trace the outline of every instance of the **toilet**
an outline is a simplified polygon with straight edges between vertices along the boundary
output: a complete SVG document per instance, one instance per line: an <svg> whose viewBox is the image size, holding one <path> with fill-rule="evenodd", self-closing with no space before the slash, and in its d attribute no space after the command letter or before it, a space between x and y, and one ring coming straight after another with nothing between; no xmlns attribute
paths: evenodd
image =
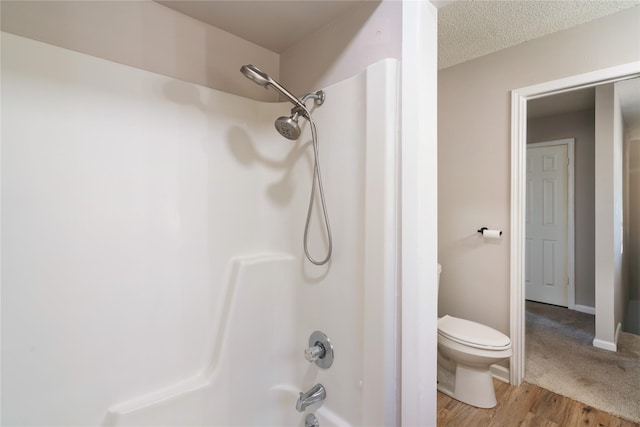
<svg viewBox="0 0 640 427"><path fill-rule="evenodd" d="M491 408L497 405L490 366L510 357L512 353L510 338L498 331L485 325L468 320L446 315L438 319L438 390L460 401L479 408ZM441 266L438 264L438 286L440 278Z"/></svg>

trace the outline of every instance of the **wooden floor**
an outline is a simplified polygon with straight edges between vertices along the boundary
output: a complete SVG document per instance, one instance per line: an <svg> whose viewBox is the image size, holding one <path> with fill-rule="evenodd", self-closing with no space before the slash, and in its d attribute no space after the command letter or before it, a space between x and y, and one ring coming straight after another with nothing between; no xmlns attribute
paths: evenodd
<svg viewBox="0 0 640 427"><path fill-rule="evenodd" d="M519 388L498 380L494 380L496 396L498 403L496 407L489 409L476 408L457 401L442 393L438 392L437 404L438 410L438 426L450 426L454 427L475 426L509 427L514 426L548 427L555 426L570 427L577 426L610 427L640 427L640 425L592 408L573 400L527 383L523 383Z"/></svg>

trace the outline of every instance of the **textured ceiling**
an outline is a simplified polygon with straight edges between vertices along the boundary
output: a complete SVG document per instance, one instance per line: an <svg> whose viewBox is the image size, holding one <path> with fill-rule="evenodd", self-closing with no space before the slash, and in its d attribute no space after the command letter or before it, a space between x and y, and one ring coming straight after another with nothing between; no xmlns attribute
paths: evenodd
<svg viewBox="0 0 640 427"><path fill-rule="evenodd" d="M439 7L438 32L438 68L442 69L460 63L533 39L581 24L635 5L640 5L640 1L577 1L573 0L551 1L524 0L516 1L468 1L458 0Z"/></svg>

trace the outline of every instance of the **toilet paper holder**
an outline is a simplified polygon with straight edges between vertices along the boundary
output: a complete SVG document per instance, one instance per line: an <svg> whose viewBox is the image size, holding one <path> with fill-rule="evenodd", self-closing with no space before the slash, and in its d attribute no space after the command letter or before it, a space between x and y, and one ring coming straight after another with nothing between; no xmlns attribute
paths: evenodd
<svg viewBox="0 0 640 427"><path fill-rule="evenodd" d="M498 236L502 236L502 231L500 230L490 230L486 227L483 227L479 229L478 228L477 232L483 235L485 234L485 231L494 231L498 233Z"/></svg>

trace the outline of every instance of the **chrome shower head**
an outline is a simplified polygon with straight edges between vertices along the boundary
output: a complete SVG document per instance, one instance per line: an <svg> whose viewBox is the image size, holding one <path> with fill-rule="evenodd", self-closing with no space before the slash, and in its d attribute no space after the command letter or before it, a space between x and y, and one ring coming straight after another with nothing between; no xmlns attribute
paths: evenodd
<svg viewBox="0 0 640 427"><path fill-rule="evenodd" d="M240 70L246 77L258 84L266 88L271 82L270 77L265 73L260 70L256 67L252 65L243 65Z"/></svg>
<svg viewBox="0 0 640 427"><path fill-rule="evenodd" d="M291 140L295 140L299 139L301 134L301 130L298 123L298 119L299 113L296 111L294 111L291 117L283 116L278 118L275 122L275 127L278 132L284 137Z"/></svg>
<svg viewBox="0 0 640 427"><path fill-rule="evenodd" d="M271 86L297 107L301 108L303 112L303 115L307 115L308 113L305 105L280 84L258 68L249 64L247 65L243 65L240 70L245 76L259 85L265 87Z"/></svg>

